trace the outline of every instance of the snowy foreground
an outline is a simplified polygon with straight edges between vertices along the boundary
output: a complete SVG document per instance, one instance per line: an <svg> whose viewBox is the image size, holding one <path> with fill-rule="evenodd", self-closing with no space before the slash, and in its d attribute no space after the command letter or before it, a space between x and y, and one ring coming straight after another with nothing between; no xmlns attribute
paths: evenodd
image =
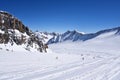
<svg viewBox="0 0 120 80"><path fill-rule="evenodd" d="M48 53L40 53L36 51L29 52L27 51L17 51L10 49L12 50L7 51L5 50L9 47L4 47L4 49L1 49L2 46L0 46L0 80L120 80L120 44L119 46L120 40L120 36L113 36L110 34L106 34L99 36L94 39L83 42L77 41L79 42L71 42L69 41L61 43L53 44L49 45L49 48Z"/></svg>

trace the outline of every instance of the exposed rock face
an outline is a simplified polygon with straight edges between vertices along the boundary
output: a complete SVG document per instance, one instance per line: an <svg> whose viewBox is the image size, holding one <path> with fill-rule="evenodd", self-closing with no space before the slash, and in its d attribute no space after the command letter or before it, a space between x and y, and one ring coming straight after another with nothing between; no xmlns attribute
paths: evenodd
<svg viewBox="0 0 120 80"><path fill-rule="evenodd" d="M29 30L30 29L26 26L20 21L16 18L14 17L10 14L6 12L0 12L0 29L4 30L11 29L16 29L23 33L25 32L29 35L30 35Z"/></svg>
<svg viewBox="0 0 120 80"><path fill-rule="evenodd" d="M30 48L34 48L39 51L41 52L45 51L43 52L47 52L46 49L47 48L49 47L45 44L44 45L41 39L40 39L36 36L35 35L32 31L19 20L10 14L6 12L0 11L0 44L6 44L10 43L13 47L14 44L20 45L24 45L26 46L25 49L30 51Z"/></svg>

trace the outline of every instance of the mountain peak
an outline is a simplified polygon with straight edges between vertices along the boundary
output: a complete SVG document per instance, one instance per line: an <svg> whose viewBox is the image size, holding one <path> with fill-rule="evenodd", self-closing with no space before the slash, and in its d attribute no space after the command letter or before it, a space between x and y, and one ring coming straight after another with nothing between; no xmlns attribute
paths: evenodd
<svg viewBox="0 0 120 80"><path fill-rule="evenodd" d="M18 19L14 17L9 13L4 11L0 11L0 44L9 44L10 42L11 46L18 45L24 46L23 48L29 51L31 51L31 49L33 49L37 50L41 52L45 51L46 52L45 46L47 49L47 45L43 43L41 39L40 39L36 36L35 35L29 28L22 23L23 22Z"/></svg>
<svg viewBox="0 0 120 80"><path fill-rule="evenodd" d="M86 34L82 32L80 32L76 30L71 31L69 30L62 34L54 37L48 41L48 44L60 42L67 41L74 41L72 42L80 40L81 41L85 41L91 39L92 39L98 36L106 33L110 33L110 31L112 35L114 35L118 34L119 36L120 32L120 27L116 27L116 28L109 29L101 30L95 33ZM113 32L115 33L112 33Z"/></svg>
<svg viewBox="0 0 120 80"><path fill-rule="evenodd" d="M77 30L74 30L70 31L72 30L68 30L64 33L74 33L85 34L84 32L81 32Z"/></svg>

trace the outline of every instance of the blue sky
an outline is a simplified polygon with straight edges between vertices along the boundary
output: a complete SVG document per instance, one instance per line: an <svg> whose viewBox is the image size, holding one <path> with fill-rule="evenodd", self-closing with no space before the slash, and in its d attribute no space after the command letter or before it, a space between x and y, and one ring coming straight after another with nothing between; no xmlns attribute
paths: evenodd
<svg viewBox="0 0 120 80"><path fill-rule="evenodd" d="M9 12L14 15L21 20L26 25L30 27L30 29L35 30L53 32L64 32L67 30L76 30L88 33L93 32L95 32L102 29L110 28L120 26L120 0L0 0L0 10L8 11Z"/></svg>

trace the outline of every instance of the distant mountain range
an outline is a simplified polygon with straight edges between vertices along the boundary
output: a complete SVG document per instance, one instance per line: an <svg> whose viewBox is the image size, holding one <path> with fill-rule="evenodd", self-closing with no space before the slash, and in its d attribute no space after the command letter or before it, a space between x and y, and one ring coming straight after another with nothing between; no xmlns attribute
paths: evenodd
<svg viewBox="0 0 120 80"><path fill-rule="evenodd" d="M58 43L68 41L73 41L71 42L80 41L84 41L92 39L97 37L103 34L113 32L115 32L111 34L114 35L120 35L120 27L117 27L115 28L102 30L95 33L85 34L85 33L74 30L75 31L66 31L65 33L61 34L53 32L54 33L42 32L37 32L39 31L33 32L33 31L29 29L30 28L26 26L21 22L23 21L21 21L9 13L8 12L0 11L0 44L11 44L11 46L17 45L20 46L20 45L23 46L24 49L30 51L34 49L39 51L42 52L46 52L47 44Z"/></svg>
<svg viewBox="0 0 120 80"><path fill-rule="evenodd" d="M85 34L79 32L75 30L73 31L68 31L62 34L56 35L58 36L55 36L48 41L47 43L50 44L54 43L58 43L66 41L73 41L71 42L80 41L84 41L95 38L96 37L105 33L114 32L116 32L112 35L119 35L120 33L120 27L117 27L115 28L102 30L95 33Z"/></svg>

